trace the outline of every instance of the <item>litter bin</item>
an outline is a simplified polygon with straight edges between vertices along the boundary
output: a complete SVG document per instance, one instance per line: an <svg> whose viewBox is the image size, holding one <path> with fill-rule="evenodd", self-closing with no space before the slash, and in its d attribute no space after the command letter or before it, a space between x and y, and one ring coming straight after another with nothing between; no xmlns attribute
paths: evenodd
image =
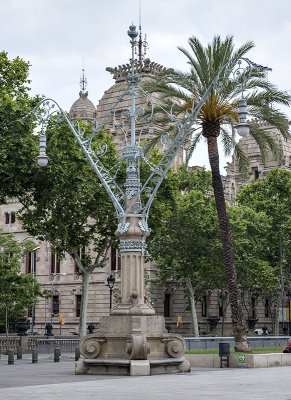
<svg viewBox="0 0 291 400"><path fill-rule="evenodd" d="M220 364L220 368L223 368L223 361L226 361L227 363L227 368L229 368L229 364L230 348L230 343L225 343L225 342L223 343L219 343L219 350Z"/></svg>

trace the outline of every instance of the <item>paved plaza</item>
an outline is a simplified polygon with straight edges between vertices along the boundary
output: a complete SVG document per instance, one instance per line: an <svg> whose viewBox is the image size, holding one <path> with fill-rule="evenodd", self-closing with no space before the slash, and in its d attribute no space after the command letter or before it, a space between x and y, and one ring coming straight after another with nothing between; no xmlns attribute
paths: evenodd
<svg viewBox="0 0 291 400"><path fill-rule="evenodd" d="M233 399L291 400L291 367L264 368L258 369L211 369L195 368L188 374L164 375L144 377L80 376L74 375L74 359L66 358L55 364L51 358L41 358L37 364L31 364L31 359L15 360L15 365L7 365L7 360L3 356L0 362L0 400L86 400L90 399L101 400L163 400L176 399L181 400L193 399L226 400Z"/></svg>

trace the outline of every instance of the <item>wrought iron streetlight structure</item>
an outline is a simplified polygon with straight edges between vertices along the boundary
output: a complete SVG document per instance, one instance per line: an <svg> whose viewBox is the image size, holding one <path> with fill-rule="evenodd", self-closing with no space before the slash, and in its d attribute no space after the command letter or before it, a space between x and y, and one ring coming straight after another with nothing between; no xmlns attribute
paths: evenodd
<svg viewBox="0 0 291 400"><path fill-rule="evenodd" d="M112 308L112 297L113 289L115 281L115 279L111 273L110 275L107 279L107 286L109 287L110 293L110 312Z"/></svg>
<svg viewBox="0 0 291 400"><path fill-rule="evenodd" d="M238 78L240 81L241 98L238 101L238 110L239 122L236 127L239 136L244 137L248 135L250 131L250 127L247 121L247 101L244 95L245 84L249 73L250 73L253 67L255 67L261 70L269 71L273 70L271 68L263 66L256 64L247 58L241 58L238 62L238 66L233 72L234 78ZM247 63L247 67L242 67L242 62Z"/></svg>
<svg viewBox="0 0 291 400"><path fill-rule="evenodd" d="M128 31L131 47L130 69L126 79L127 87L103 120L95 128L90 136L86 137L78 122L72 123L54 100L46 99L40 102L32 112L41 126L39 165L46 166L48 162L45 133L47 123L51 115L59 113L68 125L111 199L116 211L118 222L116 234L120 240L119 248L121 256L121 279L120 292L116 294L114 306L111 310L109 320L104 321L104 330L100 322L99 336L95 338L96 346L95 359L100 353L108 359L112 355L116 356L116 344L111 344L114 340L108 332L114 331L114 338L119 337L119 343L123 343L119 355L121 359L128 357L124 352L126 348L130 359L147 360L147 352L152 344L155 349L160 348L158 341L162 340L163 347L158 358L167 357L182 357L184 350L184 340L178 335L164 336L164 318L156 316L144 284L144 256L147 252L146 239L150 232L148 225L148 217L152 202L173 161L192 132L192 128L202 108L213 88L219 93L223 88L219 86L219 78L223 75L225 79L230 79L230 75L234 73L243 87L244 79L253 67L261 67L245 58L239 61L247 63L246 69L239 66L233 73L235 62L231 59L221 68L198 103L193 102L191 107L187 110L182 121L171 111L164 110L177 130L176 135L171 141L166 132L162 137L162 142L168 146L156 166L145 156L141 143L142 134L146 124L150 123L153 117L154 104L161 107L140 85L141 78L136 69L135 49L138 45L138 33L135 26L131 25ZM103 164L101 160L106 151L106 145L100 147L98 152L94 151L92 144L95 135L108 123L113 121L115 126L121 130L125 143L117 164L108 169ZM239 116L238 133L246 134L246 100L239 102ZM118 120L117 106L122 106L126 96L130 96L130 108L122 112L122 118L128 118L129 126L128 130ZM141 107L136 107L137 92L147 97L150 109L148 116L142 118L144 111ZM126 179L121 187L114 178L122 163L126 163ZM151 171L143 183L140 178L140 162L146 163ZM80 342L81 353L86 357L92 357L87 350L87 337ZM102 331L107 342L106 349L102 350ZM128 345L128 335L132 338L132 344ZM156 319L148 323L148 318ZM185 363L181 370L186 370ZM90 347L92 343L92 336L90 338ZM139 118L140 125L136 125ZM126 330L127 336L123 336ZM118 323L115 323L118 316Z"/></svg>

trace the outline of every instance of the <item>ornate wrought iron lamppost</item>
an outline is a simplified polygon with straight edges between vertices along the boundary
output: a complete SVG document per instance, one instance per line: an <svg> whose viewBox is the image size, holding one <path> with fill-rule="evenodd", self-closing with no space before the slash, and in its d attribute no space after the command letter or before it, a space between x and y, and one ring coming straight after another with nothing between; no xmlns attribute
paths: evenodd
<svg viewBox="0 0 291 400"><path fill-rule="evenodd" d="M135 49L138 45L136 27L131 25L128 32L132 51L127 78L127 88L101 123L97 124L90 137L85 137L78 123L73 124L54 100L46 99L39 103L33 112L41 126L39 166L47 166L45 130L47 122L51 115L58 113L64 118L111 199L117 213L118 223L116 234L120 240L119 248L121 256L121 281L120 292L115 295L110 317L102 317L98 333L83 338L80 344L80 351L84 358L78 361L76 374L91 373L101 373L105 367L107 372L115 374L117 367L124 374L135 374L136 363L142 361L147 374L189 370L189 363L183 358L185 343L182 337L178 335L165 333L164 317L156 316L144 284L144 256L146 252L146 239L150 232L147 221L152 201L181 147L192 132L192 128L203 105L214 88L219 92L218 82L220 75L225 75L228 80L231 72L227 69L229 62L222 67L199 102L187 111L184 119L180 120L171 112L164 110L177 128L177 135L170 141L165 135L163 139L167 144L167 148L157 165L153 165L145 156L140 142L144 126L150 122L153 116L153 108L155 101L140 86L141 77L136 71ZM119 162L109 170L103 164L101 159L106 151L105 145L96 153L92 147L93 136L112 119L116 127L121 129L125 142ZM136 107L136 97L138 92L147 97L151 108L150 116L141 120L138 133L136 121L145 114L141 107ZM128 131L118 121L117 106L122 104L126 96L130 98L130 110L123 110L123 116L128 118L130 127ZM122 162L126 162L126 179L123 186L119 186L114 177ZM140 178L140 162L146 163L152 171L143 183ZM245 123L246 115L245 106L240 105L240 124ZM254 65L248 59L244 59L250 68Z"/></svg>
<svg viewBox="0 0 291 400"><path fill-rule="evenodd" d="M247 58L241 58L238 62L238 67L234 70L233 74L234 78L239 78L241 82L240 84L241 88L241 97L238 101L238 108L239 122L236 127L238 135L244 137L248 135L250 131L250 126L247 122L247 101L244 95L244 89L247 78L248 73L252 70L253 67L259 68L261 70L270 71L273 69L266 67L262 66L254 63ZM242 62L247 63L247 67L242 67Z"/></svg>

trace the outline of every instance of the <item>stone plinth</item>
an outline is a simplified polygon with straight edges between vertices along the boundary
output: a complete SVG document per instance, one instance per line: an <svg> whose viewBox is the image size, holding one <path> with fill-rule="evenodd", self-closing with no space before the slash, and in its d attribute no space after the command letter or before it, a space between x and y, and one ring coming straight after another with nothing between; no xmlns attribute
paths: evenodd
<svg viewBox="0 0 291 400"><path fill-rule="evenodd" d="M95 334L88 335L82 339L79 346L82 357L76 364L76 374L145 375L168 373L187 372L190 368L190 363L183 357L185 350L185 340L179 335L165 333L165 329L164 318L159 316L148 316L114 315L109 317L103 317L100 326L100 330ZM136 361L144 361L142 364Z"/></svg>

